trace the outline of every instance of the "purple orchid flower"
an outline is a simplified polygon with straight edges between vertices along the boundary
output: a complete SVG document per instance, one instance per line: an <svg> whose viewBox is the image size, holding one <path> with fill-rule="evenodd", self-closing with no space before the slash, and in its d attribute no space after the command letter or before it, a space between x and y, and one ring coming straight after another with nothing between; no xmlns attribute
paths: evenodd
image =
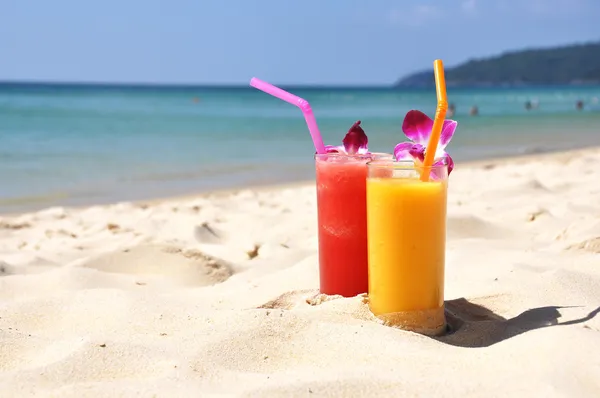
<svg viewBox="0 0 600 398"><path fill-rule="evenodd" d="M360 154L358 155L368 154L368 137L360 125L361 121L359 120L353 124L342 141L343 145L339 146L326 145L325 149L327 153L339 153L351 155Z"/></svg>
<svg viewBox="0 0 600 398"><path fill-rule="evenodd" d="M421 111L415 110L410 110L406 115L403 122L402 129L406 137L413 142L401 142L395 146L394 153L396 160L413 160L424 161L425 155L433 124L433 120ZM436 152L434 166L448 165L448 176L454 167L454 163L452 159L445 149L453 136L458 124L455 120L446 119L443 124L440 140Z"/></svg>

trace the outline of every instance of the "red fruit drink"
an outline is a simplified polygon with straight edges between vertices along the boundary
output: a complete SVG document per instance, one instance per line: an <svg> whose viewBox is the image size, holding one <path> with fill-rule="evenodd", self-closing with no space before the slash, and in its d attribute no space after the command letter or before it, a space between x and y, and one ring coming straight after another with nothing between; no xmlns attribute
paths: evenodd
<svg viewBox="0 0 600 398"><path fill-rule="evenodd" d="M315 155L316 169L320 282L320 292L329 295L339 295L351 297L368 291L368 271L366 201L366 188L367 164L374 156L367 154L325 153Z"/></svg>

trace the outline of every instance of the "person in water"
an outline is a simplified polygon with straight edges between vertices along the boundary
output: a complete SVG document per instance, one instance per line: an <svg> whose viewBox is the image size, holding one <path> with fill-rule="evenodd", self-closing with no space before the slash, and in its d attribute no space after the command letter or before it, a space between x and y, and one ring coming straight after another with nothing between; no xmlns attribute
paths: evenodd
<svg viewBox="0 0 600 398"><path fill-rule="evenodd" d="M474 105L474 106L471 107L470 112L469 111L470 116L477 116L479 112L478 111L478 107Z"/></svg>
<svg viewBox="0 0 600 398"><path fill-rule="evenodd" d="M450 103L448 109L447 116L449 117L453 117L455 113L455 105L454 103Z"/></svg>

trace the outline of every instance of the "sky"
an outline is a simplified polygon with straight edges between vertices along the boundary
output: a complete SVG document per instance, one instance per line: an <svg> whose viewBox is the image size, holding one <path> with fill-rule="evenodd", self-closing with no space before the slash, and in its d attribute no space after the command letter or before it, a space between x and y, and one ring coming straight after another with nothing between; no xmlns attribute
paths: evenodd
<svg viewBox="0 0 600 398"><path fill-rule="evenodd" d="M600 40L600 0L224 0L106 0L90 2L79 0L0 0L0 80L180 84L246 84L253 75L276 84L345 85L387 85L410 73L431 67L434 59L441 58L447 67L475 58L493 55L509 50Z"/></svg>

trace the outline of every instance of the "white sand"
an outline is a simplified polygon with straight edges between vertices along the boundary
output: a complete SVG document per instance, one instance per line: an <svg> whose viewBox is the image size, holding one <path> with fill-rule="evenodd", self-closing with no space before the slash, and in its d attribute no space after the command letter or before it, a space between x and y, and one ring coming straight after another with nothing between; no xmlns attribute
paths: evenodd
<svg viewBox="0 0 600 398"><path fill-rule="evenodd" d="M538 157L534 160L492 161L458 168L451 176L446 291L448 317L456 332L438 340L386 327L373 320L362 298L314 298L318 284L315 191L313 186L264 189L165 201L146 205L128 203L82 209L53 208L35 213L0 217L0 396L107 397L275 396L470 397L600 397L600 389L600 287L600 149Z"/></svg>

